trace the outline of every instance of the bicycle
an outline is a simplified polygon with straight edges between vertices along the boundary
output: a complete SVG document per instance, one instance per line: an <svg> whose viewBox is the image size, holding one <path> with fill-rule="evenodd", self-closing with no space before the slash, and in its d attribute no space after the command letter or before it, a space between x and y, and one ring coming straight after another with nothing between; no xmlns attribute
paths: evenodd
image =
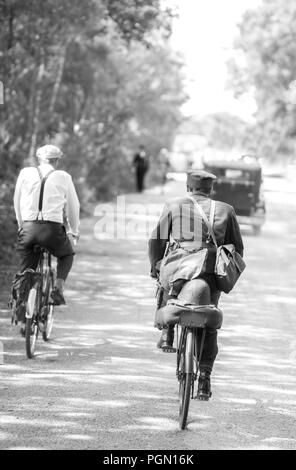
<svg viewBox="0 0 296 470"><path fill-rule="evenodd" d="M40 252L38 264L36 271L37 276L33 286L30 289L26 306L25 321L25 332L24 332L27 357L30 359L34 357L35 348L39 333L41 332L44 341L49 341L52 332L54 317L54 306L50 299L50 295L54 285L55 279L55 270L52 266L52 255L44 248L35 245L34 249Z"/></svg>
<svg viewBox="0 0 296 470"><path fill-rule="evenodd" d="M33 248L40 253L37 268L35 272L35 281L29 292L26 307L25 320L26 318L24 337L25 335L26 353L28 358L30 359L34 357L35 348L39 333L40 331L45 342L49 341L53 327L54 315L54 305L50 300L51 292L55 283L56 272L52 265L52 254L46 249L37 245ZM67 231L67 236L71 235L73 238L73 244L76 245L80 235L74 235L71 231Z"/></svg>
<svg viewBox="0 0 296 470"><path fill-rule="evenodd" d="M182 431L186 428L190 402L194 397L194 390L199 370L207 328L213 328L218 329L222 326L223 316L222 311L214 305L208 304L199 305L191 301L195 298L191 297L188 301L178 298L169 300L165 306L158 309L156 313L155 324L161 327L165 327L169 325L177 325L177 346L176 351L177 355L176 374L179 384L179 426ZM198 329L202 329L201 341L199 342ZM194 280L186 283L187 287L191 285L194 286ZM204 288L209 290L208 285L204 282ZM204 281L199 280L199 284ZM179 329L181 330L179 335Z"/></svg>
<svg viewBox="0 0 296 470"><path fill-rule="evenodd" d="M194 398L194 390L199 370L207 328L220 328L222 323L222 311L213 305L184 305L180 315L179 323L177 325L177 362L176 373L179 384L179 400L180 404L179 411L179 426L181 430L185 429L187 422L190 400ZM202 334L200 343L198 337L198 329L202 329ZM178 328L181 328L180 340L178 333Z"/></svg>

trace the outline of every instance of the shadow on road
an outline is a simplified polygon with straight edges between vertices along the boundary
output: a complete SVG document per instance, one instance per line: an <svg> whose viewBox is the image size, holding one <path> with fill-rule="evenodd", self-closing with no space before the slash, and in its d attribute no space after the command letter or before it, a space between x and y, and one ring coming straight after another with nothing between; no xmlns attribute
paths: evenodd
<svg viewBox="0 0 296 470"><path fill-rule="evenodd" d="M178 431L178 385L175 376L175 355L165 355L154 347L160 333L153 328L155 282L150 279L147 255L147 240L97 240L94 235L95 218L83 220L81 242L78 247L75 264L67 286L67 306L56 310L53 338L49 343L38 341L36 358L30 361L25 358L24 340L18 336L16 328L9 325L8 310L2 309L0 321L5 364L0 366L1 414L0 447L4 449L234 449L296 449L295 424L296 410L295 367L296 348L295 335L295 290L291 288L291 281L294 277L293 249L296 245L295 233L296 207L291 204L283 211L281 203L271 197L268 201L268 216L260 237L249 236L244 232L247 268L240 282L231 294L222 296L221 307L224 312L224 323L219 336L220 351L212 379L213 397L207 404L193 400L190 407L188 428L185 432ZM160 208L166 195L148 193L129 197L130 201L153 202Z"/></svg>

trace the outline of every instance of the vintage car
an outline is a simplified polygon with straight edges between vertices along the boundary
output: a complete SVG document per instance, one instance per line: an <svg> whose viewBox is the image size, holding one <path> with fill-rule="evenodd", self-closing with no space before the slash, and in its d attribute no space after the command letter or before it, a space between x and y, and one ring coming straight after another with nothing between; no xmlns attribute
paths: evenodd
<svg viewBox="0 0 296 470"><path fill-rule="evenodd" d="M243 225L251 225L255 234L259 234L265 219L265 203L262 182L262 169L260 164L256 158L246 158L242 157L237 160L225 160L207 161L204 165L205 170L209 171L218 177L214 184L213 199L220 200L228 203L233 206L237 214L239 223Z"/></svg>

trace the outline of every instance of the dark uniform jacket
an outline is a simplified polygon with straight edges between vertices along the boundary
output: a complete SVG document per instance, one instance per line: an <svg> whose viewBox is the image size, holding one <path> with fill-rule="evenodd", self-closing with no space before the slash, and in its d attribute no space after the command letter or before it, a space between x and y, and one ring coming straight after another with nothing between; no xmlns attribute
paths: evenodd
<svg viewBox="0 0 296 470"><path fill-rule="evenodd" d="M202 219L194 204L188 197L173 199L166 203L165 207L156 227L152 233L149 242L149 255L151 266L151 272L154 272L157 264L163 257L165 252L167 242L172 241L176 241L180 246L184 248L184 259L187 255L188 251L193 249L198 250L205 247L207 248L207 256L205 272L210 273L214 273L216 250L215 245L211 242L207 244L208 234L208 229L205 223ZM235 212L232 206L220 201L216 201L213 229L218 246L225 244L234 244L236 250L242 257L243 253L243 243ZM210 214L211 198L200 194L193 194L193 196L200 205L209 219Z"/></svg>

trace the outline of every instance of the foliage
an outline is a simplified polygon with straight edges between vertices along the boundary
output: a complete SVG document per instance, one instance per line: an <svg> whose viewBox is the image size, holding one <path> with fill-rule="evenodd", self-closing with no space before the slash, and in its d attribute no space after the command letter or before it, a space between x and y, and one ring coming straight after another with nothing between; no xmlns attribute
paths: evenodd
<svg viewBox="0 0 296 470"><path fill-rule="evenodd" d="M113 0L36 0L0 0L0 77L5 87L5 105L0 107L0 175L2 207L12 215L12 191L18 171L22 166L34 164L36 148L46 142L56 143L62 147L65 154L65 166L73 176L84 208L90 202L100 198L107 198L119 192L134 187L131 178L131 160L136 146L140 143L146 144L149 152L156 156L162 146L170 146L174 131L181 119L179 108L185 99L180 60L172 53L166 40L170 32L170 23L173 12L162 8L160 0L125 0L121 2ZM6 215L1 214L0 221L1 238L5 238L7 227Z"/></svg>
<svg viewBox="0 0 296 470"><path fill-rule="evenodd" d="M272 159L291 156L294 152L295 144L295 121L296 117L295 106L295 88L291 90L291 85L296 77L296 51L295 47L296 33L296 3L292 0L263 0L262 4L255 10L246 12L239 27L240 34L235 43L236 52L235 57L229 64L232 85L238 95L251 92L255 96L258 109L256 116L257 124L249 135L249 145L257 149L259 155Z"/></svg>
<svg viewBox="0 0 296 470"><path fill-rule="evenodd" d="M204 138L207 146L223 150L231 150L235 148L244 148L245 144L245 136L249 129L249 124L237 116L226 112L218 112L203 116L202 118L194 117L190 117L181 125L181 132L185 134L197 135Z"/></svg>

